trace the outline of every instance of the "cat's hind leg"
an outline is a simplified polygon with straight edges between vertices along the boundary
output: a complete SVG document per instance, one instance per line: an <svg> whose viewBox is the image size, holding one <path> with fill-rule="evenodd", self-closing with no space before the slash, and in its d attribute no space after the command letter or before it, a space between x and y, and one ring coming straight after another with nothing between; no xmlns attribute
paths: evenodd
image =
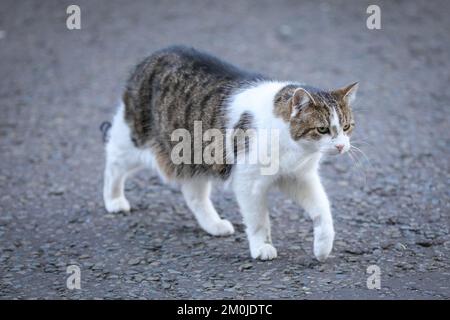
<svg viewBox="0 0 450 320"><path fill-rule="evenodd" d="M103 198L106 209L110 213L123 211L126 212L130 211L130 205L124 194L124 189L126 178L132 173L138 170L144 166L143 155L144 152L135 147L131 139L130 130L124 119L123 105L121 106L113 121L108 141L106 145L106 162L104 176Z"/></svg>
<svg viewBox="0 0 450 320"><path fill-rule="evenodd" d="M193 213L201 228L210 234L216 236L220 236L229 235L234 233L234 229L231 223L227 220L221 219L214 207L209 197L211 188L211 184L208 180L196 179L195 180L183 181L181 184L181 190L189 208Z"/></svg>

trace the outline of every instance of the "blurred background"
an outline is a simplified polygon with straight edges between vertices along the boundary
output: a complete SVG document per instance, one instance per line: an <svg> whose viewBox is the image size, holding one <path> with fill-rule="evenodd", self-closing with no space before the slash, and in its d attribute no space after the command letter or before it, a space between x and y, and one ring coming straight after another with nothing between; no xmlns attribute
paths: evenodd
<svg viewBox="0 0 450 320"><path fill-rule="evenodd" d="M448 35L450 2L446 1L238 1L79 1L25 1L1 0L0 9L0 298L289 298L415 298L436 299L449 298L449 188L450 44ZM336 242L331 259L324 264L317 263L312 256L312 227L299 208L276 192L271 195L273 236L280 257L271 263L250 260L243 225L235 202L230 192L215 193L214 200L221 215L231 220L238 231L231 238L215 239L199 230L177 189L167 187L149 173L142 172L127 184L127 195L133 208L132 213L111 215L104 210L101 197L104 154L99 125L114 113L125 80L134 64L155 50L173 44L186 44L207 51L242 67L260 72L281 80L293 80L327 88L336 88L355 81L361 82L355 107L356 123L355 144L365 153L353 161L348 157L325 160L322 171L335 216ZM66 288L66 267L75 264L81 269L81 291ZM69 30L66 26L67 6L77 4L81 10L81 30ZM366 8L373 3L381 8L381 30L368 30ZM381 290L369 290L366 286L368 265L378 265L381 271Z"/></svg>

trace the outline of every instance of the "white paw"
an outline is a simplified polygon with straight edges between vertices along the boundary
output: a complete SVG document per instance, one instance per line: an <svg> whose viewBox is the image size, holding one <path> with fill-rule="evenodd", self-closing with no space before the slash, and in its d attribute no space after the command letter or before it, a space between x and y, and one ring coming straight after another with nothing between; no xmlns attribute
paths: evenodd
<svg viewBox="0 0 450 320"><path fill-rule="evenodd" d="M121 198L117 198L106 200L105 199L105 204L106 210L110 213L125 212L129 212L130 210L130 205L128 201L125 197L119 197Z"/></svg>
<svg viewBox="0 0 450 320"><path fill-rule="evenodd" d="M321 228L317 228L315 231L314 240L314 254L318 261L323 262L327 259L332 250L334 237L334 233L333 229L327 228L325 230Z"/></svg>
<svg viewBox="0 0 450 320"><path fill-rule="evenodd" d="M264 244L255 250L251 250L251 252L252 258L256 259L265 260L271 260L277 257L277 251L275 247L270 244Z"/></svg>
<svg viewBox="0 0 450 320"><path fill-rule="evenodd" d="M205 231L214 236L223 236L230 235L234 233L234 228L232 224L227 220L223 219L219 221L204 228Z"/></svg>

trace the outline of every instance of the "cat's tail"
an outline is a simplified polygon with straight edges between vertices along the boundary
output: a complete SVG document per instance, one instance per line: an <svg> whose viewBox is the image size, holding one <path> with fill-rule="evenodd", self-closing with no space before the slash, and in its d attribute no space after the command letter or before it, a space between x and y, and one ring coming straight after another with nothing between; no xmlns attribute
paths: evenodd
<svg viewBox="0 0 450 320"><path fill-rule="evenodd" d="M99 128L102 133L102 137L103 143L106 143L108 140L108 133L112 125L111 126L111 122L107 121L103 121L105 122L102 122Z"/></svg>

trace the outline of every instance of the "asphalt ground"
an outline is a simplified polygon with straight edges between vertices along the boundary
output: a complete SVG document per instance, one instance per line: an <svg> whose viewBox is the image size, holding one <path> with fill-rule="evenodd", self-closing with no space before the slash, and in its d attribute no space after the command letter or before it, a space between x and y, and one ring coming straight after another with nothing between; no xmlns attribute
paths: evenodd
<svg viewBox="0 0 450 320"><path fill-rule="evenodd" d="M311 298L358 299L448 299L450 295L449 246L449 188L450 44L448 35L450 2L442 1L233 1L74 1L81 9L81 30L67 30L66 23L68 1L24 1L2 0L0 4L0 214L0 298L105 298L160 298L307 299ZM332 204L336 234L334 251L323 265L315 260L312 253L312 225L292 201L275 192L270 197L273 239L279 254L278 259L268 262L251 260L243 226L236 202L230 192L216 192L213 198L219 213L234 224L237 233L227 238L214 238L200 230L177 189L165 186L149 172L142 172L128 182L126 190L133 209L129 214L106 214L101 197L104 153L99 126L102 121L111 119L130 68L138 61L155 50L171 44L184 44L208 51L242 67L261 72L282 80L294 80L328 88L338 87L360 80L360 90L355 106L357 123L354 142L366 154L353 161L348 156L325 160L322 166L323 180ZM381 9L381 30L369 30L366 26L368 4L378 4ZM68 265L78 265L81 273L81 289L69 290L66 285ZM375 264L380 270L380 289L369 289L367 267Z"/></svg>

